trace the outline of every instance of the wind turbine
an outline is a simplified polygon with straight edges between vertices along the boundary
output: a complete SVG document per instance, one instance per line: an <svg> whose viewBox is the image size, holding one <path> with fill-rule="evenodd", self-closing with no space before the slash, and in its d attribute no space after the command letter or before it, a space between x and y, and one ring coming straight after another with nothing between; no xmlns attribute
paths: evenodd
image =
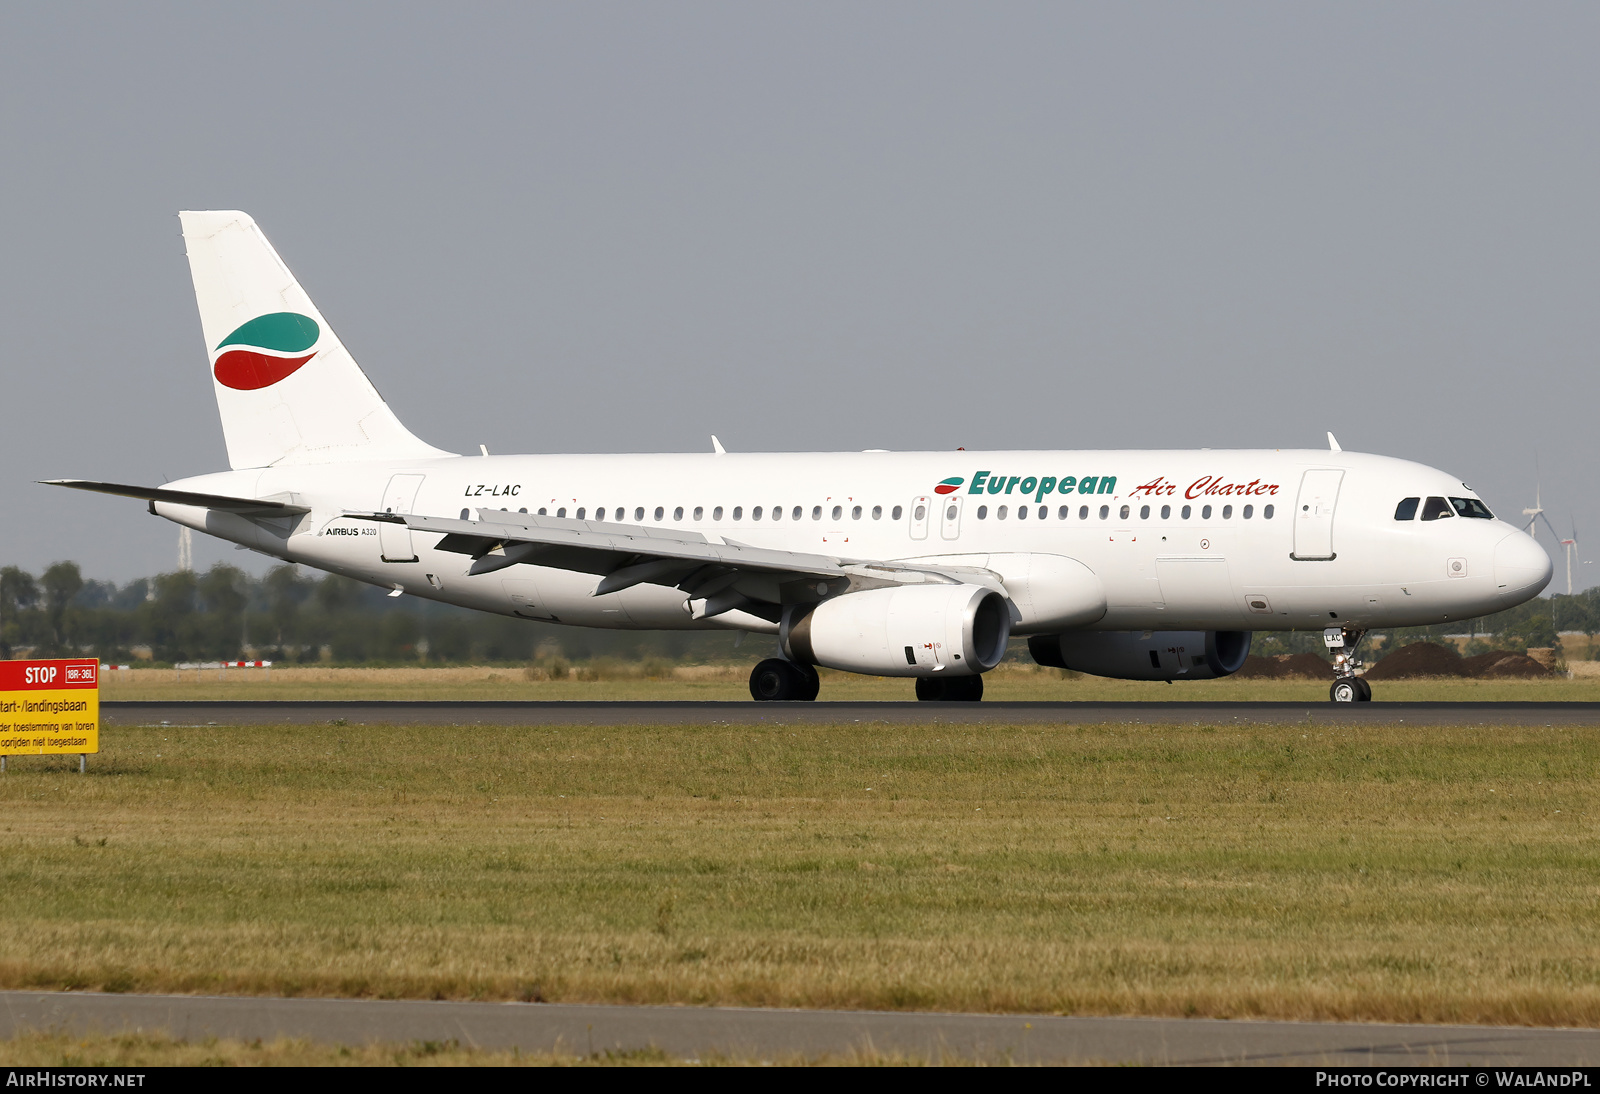
<svg viewBox="0 0 1600 1094"><path fill-rule="evenodd" d="M1569 596L1574 594L1573 578L1573 558L1577 549L1575 519L1572 524L1572 533L1570 538L1560 540L1560 544L1564 548L1568 591Z"/></svg>
<svg viewBox="0 0 1600 1094"><path fill-rule="evenodd" d="M1558 543L1563 541L1550 522L1542 506L1542 476L1538 475L1536 458L1536 497L1535 506L1531 508L1524 508L1521 513L1529 519L1523 531L1536 538L1536 523L1542 519L1553 537Z"/></svg>

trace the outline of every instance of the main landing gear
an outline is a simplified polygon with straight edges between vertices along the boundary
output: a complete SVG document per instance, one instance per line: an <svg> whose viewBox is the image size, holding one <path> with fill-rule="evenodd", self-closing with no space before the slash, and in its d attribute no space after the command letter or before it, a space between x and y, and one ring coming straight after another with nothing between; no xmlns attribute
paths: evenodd
<svg viewBox="0 0 1600 1094"><path fill-rule="evenodd" d="M815 701L820 689L820 679L814 666L797 664L781 658L769 658L758 663L752 672L749 685L752 698L758 701Z"/></svg>
<svg viewBox="0 0 1600 1094"><path fill-rule="evenodd" d="M1372 699L1372 691L1369 684L1356 672L1363 666L1358 656L1358 647L1365 635L1366 631L1347 628L1327 628L1324 633L1325 645L1334 652L1334 669L1335 679L1330 689L1330 700L1334 702L1366 702Z"/></svg>
<svg viewBox="0 0 1600 1094"><path fill-rule="evenodd" d="M953 677L920 677L916 679L915 694L918 701L980 701L983 694L983 680L980 675Z"/></svg>

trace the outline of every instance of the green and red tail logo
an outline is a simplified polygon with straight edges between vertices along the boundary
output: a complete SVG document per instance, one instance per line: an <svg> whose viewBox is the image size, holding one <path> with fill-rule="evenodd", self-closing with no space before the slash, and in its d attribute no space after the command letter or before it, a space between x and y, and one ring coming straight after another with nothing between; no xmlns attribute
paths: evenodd
<svg viewBox="0 0 1600 1094"><path fill-rule="evenodd" d="M953 493L964 483L964 477L952 477L943 480L934 488L936 494L943 495L947 495Z"/></svg>
<svg viewBox="0 0 1600 1094"><path fill-rule="evenodd" d="M315 355L315 351L307 353L320 337L320 328L316 321L305 315L291 312L277 312L260 316L241 325L216 347L217 352L231 346L242 347L223 352L216 358L213 368L216 379L225 386L237 390L256 390L279 382L299 369Z"/></svg>

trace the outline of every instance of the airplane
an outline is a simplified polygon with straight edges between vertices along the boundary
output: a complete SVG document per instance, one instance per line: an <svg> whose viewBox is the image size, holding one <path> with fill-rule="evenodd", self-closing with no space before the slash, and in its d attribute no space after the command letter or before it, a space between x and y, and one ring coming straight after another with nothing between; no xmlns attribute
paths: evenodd
<svg viewBox="0 0 1600 1094"><path fill-rule="evenodd" d="M231 469L151 487L66 478L48 484L143 499L150 513L281 560L351 577L401 594L542 622L601 628L735 630L776 637L779 654L754 667L749 688L755 700L815 700L819 667L914 680L918 700L975 701L1016 635L1040 664L1109 678L1175 681L1225 677L1242 667L1255 631L1319 629L1335 654L1331 701L1370 700L1357 651L1368 630L1468 620L1534 598L1552 578L1552 560L1527 533L1501 520L1455 476L1411 461L1340 450L1255 450L974 451L771 454L728 452L714 436L709 453L582 455L460 455L426 444L401 424L250 216L234 210L179 213Z"/></svg>

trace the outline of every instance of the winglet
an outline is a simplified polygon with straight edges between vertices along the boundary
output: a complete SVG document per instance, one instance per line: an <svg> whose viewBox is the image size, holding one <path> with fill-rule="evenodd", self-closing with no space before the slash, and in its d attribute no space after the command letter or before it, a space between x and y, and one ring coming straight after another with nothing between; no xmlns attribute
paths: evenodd
<svg viewBox="0 0 1600 1094"><path fill-rule="evenodd" d="M1342 449L1335 437L1330 430L1327 435L1330 451L1337 453L1342 452Z"/></svg>
<svg viewBox="0 0 1600 1094"><path fill-rule="evenodd" d="M717 455L726 455L726 450L716 436L712 434L711 439L713 446L714 453Z"/></svg>

